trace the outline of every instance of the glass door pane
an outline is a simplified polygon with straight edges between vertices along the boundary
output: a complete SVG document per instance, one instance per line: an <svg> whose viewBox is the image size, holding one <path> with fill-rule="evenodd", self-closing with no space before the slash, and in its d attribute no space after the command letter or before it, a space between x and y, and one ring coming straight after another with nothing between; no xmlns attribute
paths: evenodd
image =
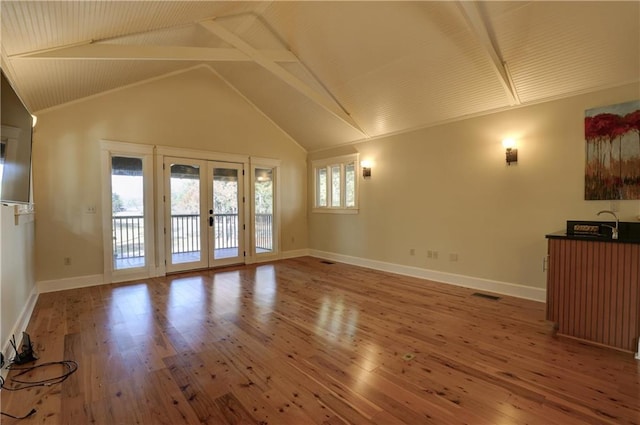
<svg viewBox="0 0 640 425"><path fill-rule="evenodd" d="M255 178L255 184L254 189L255 197L254 201L255 209L255 238L255 250L256 254L273 252L274 248L273 244L274 240L273 236L274 232L273 218L274 208L274 200L273 169L269 168L255 168L254 172Z"/></svg>
<svg viewBox="0 0 640 425"><path fill-rule="evenodd" d="M243 204L242 164L235 164L211 162L210 166L211 186L210 191L211 195L209 212L210 236L210 244L213 255L211 266L240 263L244 261L244 247L242 233L244 226L242 210Z"/></svg>
<svg viewBox="0 0 640 425"><path fill-rule="evenodd" d="M207 255L202 253L202 245L206 248L207 244L202 242L202 218L201 192L202 188L201 179L201 169L203 164L199 161L186 161L182 159L168 158L165 162L165 169L168 173L166 184L167 189L165 202L168 202L167 214L169 218L166 225L168 238L167 256L167 271L174 271L207 266Z"/></svg>
<svg viewBox="0 0 640 425"><path fill-rule="evenodd" d="M113 266L114 270L128 269L146 267L144 239L144 198L143 175L143 162L141 158L114 156L111 159L111 196L112 200Z"/></svg>

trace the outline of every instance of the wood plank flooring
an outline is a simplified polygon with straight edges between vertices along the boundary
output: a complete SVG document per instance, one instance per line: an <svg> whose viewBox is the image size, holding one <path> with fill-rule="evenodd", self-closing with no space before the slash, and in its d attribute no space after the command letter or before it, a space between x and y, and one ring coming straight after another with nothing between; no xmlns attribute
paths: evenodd
<svg viewBox="0 0 640 425"><path fill-rule="evenodd" d="M326 264L317 258L305 257L271 263L184 274L122 284L106 285L40 295L28 328L41 363L66 359L78 362L78 371L62 384L1 393L1 410L19 416L34 408L38 411L24 421L2 418L2 424L325 424L640 424L640 363L630 354L556 337L550 323L544 320L545 304L505 297L497 301L472 296L472 290L340 264ZM31 380L54 375L62 369L31 372Z"/></svg>

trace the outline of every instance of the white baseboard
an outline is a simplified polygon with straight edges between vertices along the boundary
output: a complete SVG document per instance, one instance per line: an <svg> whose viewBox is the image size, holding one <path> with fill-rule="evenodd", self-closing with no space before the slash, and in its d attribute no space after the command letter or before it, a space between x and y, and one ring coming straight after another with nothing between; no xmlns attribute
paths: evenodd
<svg viewBox="0 0 640 425"><path fill-rule="evenodd" d="M64 290L81 288L111 283L116 283L122 281L141 279L146 277L134 275L122 277L120 280L114 278L113 282L105 282L104 275L100 274L42 281L36 283L38 293L54 292ZM285 251L279 255L260 257L258 261L252 261L255 263L272 261L280 259L286 259L311 255L308 249L295 250ZM155 277L165 276L164 268L154 268ZM253 263L248 261L248 264Z"/></svg>
<svg viewBox="0 0 640 425"><path fill-rule="evenodd" d="M296 258L310 255L310 250L308 249L300 249L296 250L283 251L280 259L285 259Z"/></svg>
<svg viewBox="0 0 640 425"><path fill-rule="evenodd" d="M21 343L21 333L26 330L38 298L38 294L37 285L34 285L29 297L18 318L18 319L10 331L10 335L15 335L17 344ZM8 339L2 347L2 352L5 358L5 362L8 364L15 354ZM6 378L8 370L4 368L0 372L2 377Z"/></svg>
<svg viewBox="0 0 640 425"><path fill-rule="evenodd" d="M339 254L310 249L308 255L324 259L336 261L382 271L440 282L453 285L487 291L510 296L542 302L546 302L546 290L544 289L468 276L437 271L367 259L365 258L348 256Z"/></svg>
<svg viewBox="0 0 640 425"><path fill-rule="evenodd" d="M74 289L100 285L104 284L104 277L101 273L96 275L91 275L60 279L43 281L37 282L38 293L43 293L52 292L70 289Z"/></svg>
<svg viewBox="0 0 640 425"><path fill-rule="evenodd" d="M247 257L245 264L256 264L270 262L279 260L286 259L301 257L310 255L308 249L301 249L295 250L283 251L277 254L269 255L262 254L260 255L255 255L251 258Z"/></svg>
<svg viewBox="0 0 640 425"><path fill-rule="evenodd" d="M105 276L100 274L42 281L36 283L38 293L54 292L64 290L81 288L105 284L131 280L144 279L145 275L128 275L117 279L113 279L113 282L105 282ZM246 262L247 264L272 261L280 259L285 259L306 256L310 255L308 249L284 251L279 255L259 257L259 261ZM164 267L153 268L156 277L165 276L165 272Z"/></svg>
<svg viewBox="0 0 640 425"><path fill-rule="evenodd" d="M305 256L313 256L319 258L336 261L372 269L425 279L448 284L486 291L542 302L546 302L546 290L544 289L474 277L419 268L340 254L310 249L300 249L298 250L283 251L279 257L283 259L295 258ZM104 284L104 276L99 274L62 279L37 282L37 292L41 293L80 288ZM265 258L264 261L272 261L277 258Z"/></svg>

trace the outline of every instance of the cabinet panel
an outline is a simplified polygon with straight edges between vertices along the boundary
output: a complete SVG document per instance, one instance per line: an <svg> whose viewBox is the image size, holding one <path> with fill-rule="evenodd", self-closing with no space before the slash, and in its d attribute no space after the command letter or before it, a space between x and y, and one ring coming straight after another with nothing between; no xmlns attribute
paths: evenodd
<svg viewBox="0 0 640 425"><path fill-rule="evenodd" d="M548 239L549 259L547 296L547 319L557 324L558 333L575 337L630 351L636 351L640 329L640 245L635 244L556 239Z"/></svg>

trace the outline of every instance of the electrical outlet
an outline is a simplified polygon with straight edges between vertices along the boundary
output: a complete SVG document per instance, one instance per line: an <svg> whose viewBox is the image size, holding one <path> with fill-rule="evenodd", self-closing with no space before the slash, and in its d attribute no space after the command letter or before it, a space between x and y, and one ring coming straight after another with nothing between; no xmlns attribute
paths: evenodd
<svg viewBox="0 0 640 425"><path fill-rule="evenodd" d="M409 255L414 256L415 254L415 249L411 248L409 251Z"/></svg>
<svg viewBox="0 0 640 425"><path fill-rule="evenodd" d="M69 257L64 257L64 260L63 261L65 266L70 266L71 264L71 258Z"/></svg>
<svg viewBox="0 0 640 425"><path fill-rule="evenodd" d="M438 251L433 251L433 259L438 259Z"/></svg>
<svg viewBox="0 0 640 425"><path fill-rule="evenodd" d="M432 257L433 259L433 251L429 250L427 252L427 258L431 259Z"/></svg>
<svg viewBox="0 0 640 425"><path fill-rule="evenodd" d="M97 210L96 206L94 205L89 205L91 206L86 206L85 211L86 214L96 214Z"/></svg>
<svg viewBox="0 0 640 425"><path fill-rule="evenodd" d="M452 262L457 262L458 260L458 254L456 253L450 253L449 256L449 260Z"/></svg>

